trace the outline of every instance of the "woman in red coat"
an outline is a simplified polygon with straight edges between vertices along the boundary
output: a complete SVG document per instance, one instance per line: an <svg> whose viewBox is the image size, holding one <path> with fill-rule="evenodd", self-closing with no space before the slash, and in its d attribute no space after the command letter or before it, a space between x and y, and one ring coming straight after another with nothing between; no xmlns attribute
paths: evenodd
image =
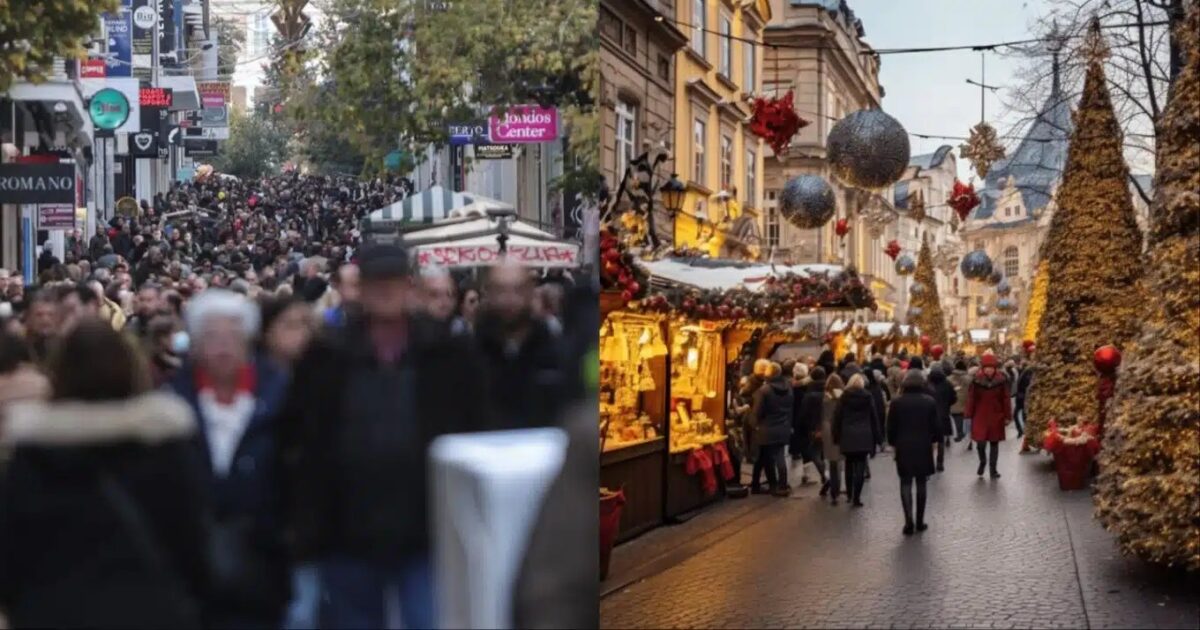
<svg viewBox="0 0 1200 630"><path fill-rule="evenodd" d="M1012 411L1007 379L1004 373L998 369L998 361L992 353L983 355L981 367L976 373L969 387L964 416L971 419L971 437L978 445L979 464L977 474L982 477L986 465L989 469L992 480L1001 477L997 470L998 450L998 442L1005 439L1006 425L1012 420ZM985 455L985 443L991 445Z"/></svg>

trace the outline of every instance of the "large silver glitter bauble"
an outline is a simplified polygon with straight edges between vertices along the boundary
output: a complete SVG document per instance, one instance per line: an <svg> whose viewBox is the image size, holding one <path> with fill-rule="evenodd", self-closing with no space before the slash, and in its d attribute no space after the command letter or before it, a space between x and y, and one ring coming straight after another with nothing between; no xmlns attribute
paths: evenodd
<svg viewBox="0 0 1200 630"><path fill-rule="evenodd" d="M1012 289L1009 280L1004 277L996 287L996 291L999 296L1007 296L1011 293Z"/></svg>
<svg viewBox="0 0 1200 630"><path fill-rule="evenodd" d="M1001 313L1012 313L1016 311L1016 305L1014 301L1007 297L1003 297L998 299L995 306L996 310Z"/></svg>
<svg viewBox="0 0 1200 630"><path fill-rule="evenodd" d="M823 226L834 216L836 209L835 195L829 184L819 176L806 174L791 178L785 185L780 195L779 207L782 215L790 224L802 229L814 229Z"/></svg>
<svg viewBox="0 0 1200 630"><path fill-rule="evenodd" d="M895 260L895 272L901 276L908 276L915 272L916 263L910 255L906 254L903 254Z"/></svg>
<svg viewBox="0 0 1200 630"><path fill-rule="evenodd" d="M960 268L964 276L970 280L986 280L992 271L992 262L984 250L976 250L967 254L961 261Z"/></svg>
<svg viewBox="0 0 1200 630"><path fill-rule="evenodd" d="M861 188L882 188L895 183L902 175L910 160L910 144L907 132L897 120L880 110L861 110L846 116L837 122L830 132L827 141L827 152L828 160L835 177L846 184Z"/></svg>
<svg viewBox="0 0 1200 630"><path fill-rule="evenodd" d="M998 269L992 271L988 276L986 280L986 284L993 286L998 286L1004 279L1003 273Z"/></svg>
<svg viewBox="0 0 1200 630"><path fill-rule="evenodd" d="M925 285L919 282L915 282L910 286L909 291L911 296L916 297L922 296L926 291Z"/></svg>

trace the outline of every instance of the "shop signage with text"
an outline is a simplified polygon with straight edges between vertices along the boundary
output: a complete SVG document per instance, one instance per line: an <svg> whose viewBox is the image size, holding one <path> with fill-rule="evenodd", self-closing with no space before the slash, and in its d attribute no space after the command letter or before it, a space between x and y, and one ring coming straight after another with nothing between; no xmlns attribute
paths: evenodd
<svg viewBox="0 0 1200 630"><path fill-rule="evenodd" d="M476 144L474 155L476 159L511 159L514 154L514 147L510 144Z"/></svg>
<svg viewBox="0 0 1200 630"><path fill-rule="evenodd" d="M573 267L577 265L578 257L578 248L553 244L537 245L511 245L507 248L505 256L501 254L498 243L483 245L445 245L420 247L417 253L419 266L484 266L497 264L501 259L530 266Z"/></svg>
<svg viewBox="0 0 1200 630"><path fill-rule="evenodd" d="M70 230L75 228L76 222L75 209L73 205L57 204L52 205L39 205L37 211L38 225L38 229L45 230Z"/></svg>
<svg viewBox="0 0 1200 630"><path fill-rule="evenodd" d="M173 92L170 88L154 87L142 87L139 91L139 102L142 107L152 107L171 108L173 99Z"/></svg>
<svg viewBox="0 0 1200 630"><path fill-rule="evenodd" d="M0 203L27 204L74 204L76 200L74 166L69 164L2 164L0 168Z"/></svg>
<svg viewBox="0 0 1200 630"><path fill-rule="evenodd" d="M489 117L489 139L494 143L533 143L553 141L557 138L558 124L558 114L556 108L545 108L538 106L514 106L501 113L494 114Z"/></svg>

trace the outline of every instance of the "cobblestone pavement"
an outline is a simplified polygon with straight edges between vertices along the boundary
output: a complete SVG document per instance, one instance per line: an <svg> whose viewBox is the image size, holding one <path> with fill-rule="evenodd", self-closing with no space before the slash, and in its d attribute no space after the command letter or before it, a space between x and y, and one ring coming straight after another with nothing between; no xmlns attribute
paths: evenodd
<svg viewBox="0 0 1200 630"><path fill-rule="evenodd" d="M1018 442L1011 438L1001 445L1000 480L976 478L976 458L963 443L952 445L946 472L929 481L928 531L908 538L901 535L903 521L894 466L886 453L871 461L874 478L864 488L864 508L834 507L817 500L815 486L804 488L789 500L755 496L747 500L765 505L755 511L739 507L741 521L721 522L728 535L706 535L704 545L664 566L664 556L648 560L640 580L601 599L601 623L604 628L735 628L739 627L904 628L1200 628L1200 581L1120 556L1109 535L1092 518L1089 492L1060 492L1047 456L1016 454ZM674 527L654 531L650 546L634 541L615 550L613 561L636 565L620 555L630 553L646 558L646 547L664 549ZM687 549L699 537L684 524L678 549Z"/></svg>

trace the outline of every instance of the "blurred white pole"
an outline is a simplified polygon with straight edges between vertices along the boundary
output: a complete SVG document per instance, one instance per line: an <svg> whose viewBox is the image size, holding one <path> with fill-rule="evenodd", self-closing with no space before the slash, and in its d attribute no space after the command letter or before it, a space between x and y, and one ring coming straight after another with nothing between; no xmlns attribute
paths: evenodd
<svg viewBox="0 0 1200 630"><path fill-rule="evenodd" d="M557 428L530 429L441 436L431 444L430 453L435 585L439 628L513 628L514 585L535 523L547 491L562 469L568 442L567 432Z"/></svg>

